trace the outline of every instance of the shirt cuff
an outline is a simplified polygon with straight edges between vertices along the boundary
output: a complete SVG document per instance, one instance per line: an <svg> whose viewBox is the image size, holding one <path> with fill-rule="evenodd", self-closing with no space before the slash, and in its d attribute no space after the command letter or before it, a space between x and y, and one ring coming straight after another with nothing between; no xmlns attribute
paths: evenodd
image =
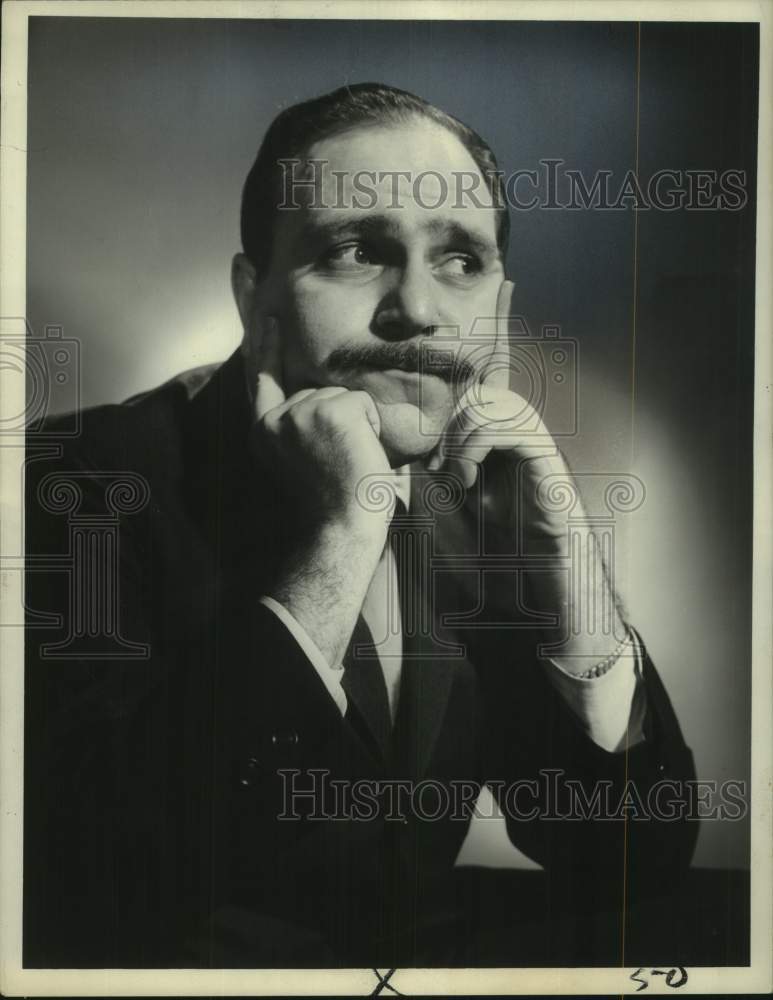
<svg viewBox="0 0 773 1000"><path fill-rule="evenodd" d="M281 603L268 596L264 596L259 599L260 603L269 609L280 620L290 633L314 668L330 694L343 716L347 710L348 704L345 692L341 686L341 680L343 676L343 665L331 667L322 653L303 627Z"/></svg>
<svg viewBox="0 0 773 1000"><path fill-rule="evenodd" d="M642 674L642 649L636 633L629 629L627 640L613 666L599 677L579 678L567 672L550 658L545 661L548 678L593 741L607 752L620 752L644 740L643 726L646 709L646 699Z"/></svg>

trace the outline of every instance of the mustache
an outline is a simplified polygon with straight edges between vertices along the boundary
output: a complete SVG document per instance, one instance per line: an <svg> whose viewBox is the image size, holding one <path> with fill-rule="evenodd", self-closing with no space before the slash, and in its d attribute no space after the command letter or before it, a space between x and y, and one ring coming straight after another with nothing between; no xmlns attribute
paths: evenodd
<svg viewBox="0 0 773 1000"><path fill-rule="evenodd" d="M469 382L475 378L476 368L464 358L459 358L452 350L434 349L428 344L421 346L413 342L406 343L345 346L334 349L325 361L325 367L331 372L340 373L350 371L382 371L392 369L434 375L449 383Z"/></svg>

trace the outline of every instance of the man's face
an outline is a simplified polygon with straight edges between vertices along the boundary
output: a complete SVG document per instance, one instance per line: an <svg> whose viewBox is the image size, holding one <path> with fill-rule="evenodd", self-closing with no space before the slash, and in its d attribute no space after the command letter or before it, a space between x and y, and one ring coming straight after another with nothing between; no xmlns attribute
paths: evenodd
<svg viewBox="0 0 773 1000"><path fill-rule="evenodd" d="M270 266L257 285L255 336L259 336L259 315L276 315L280 326L286 394L302 388L336 385L368 392L375 402L381 419L381 441L393 465L427 454L434 447L464 387L440 366L437 374L418 373L429 343L451 349L458 359L466 353L455 338L468 338L476 319L493 317L503 270L496 243L496 215L483 182L478 189L478 203L456 196L459 172L480 176L473 159L456 137L440 127L420 119L406 125L361 128L314 143L307 157L325 161L317 207L310 206L311 195L297 199L303 207L278 212ZM355 177L364 178L369 194L354 188ZM401 178L389 174L400 171L410 176ZM480 342L474 362L480 365Z"/></svg>

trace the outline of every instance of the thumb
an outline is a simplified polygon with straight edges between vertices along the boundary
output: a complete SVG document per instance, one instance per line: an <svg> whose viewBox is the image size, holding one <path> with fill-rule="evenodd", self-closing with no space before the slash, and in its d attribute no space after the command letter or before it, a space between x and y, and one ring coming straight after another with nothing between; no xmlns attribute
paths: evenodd
<svg viewBox="0 0 773 1000"><path fill-rule="evenodd" d="M496 389L509 389L511 359L510 354L509 331L511 304L514 286L510 280L504 280L500 287L497 299L496 310L496 331L494 348L484 368L480 381L488 387Z"/></svg>
<svg viewBox="0 0 773 1000"><path fill-rule="evenodd" d="M367 393L363 393L364 399L364 409L366 417L376 437L380 438L381 430L381 424L380 415L376 406L372 398Z"/></svg>

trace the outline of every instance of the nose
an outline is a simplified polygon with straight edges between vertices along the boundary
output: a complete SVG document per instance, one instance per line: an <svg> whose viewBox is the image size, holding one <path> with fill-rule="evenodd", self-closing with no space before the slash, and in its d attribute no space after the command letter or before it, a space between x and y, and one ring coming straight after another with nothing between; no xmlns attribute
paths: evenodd
<svg viewBox="0 0 773 1000"><path fill-rule="evenodd" d="M376 332L383 338L391 340L406 340L419 334L430 335L440 322L438 311L437 288L432 276L423 261L406 262L403 267L393 269L390 275L390 283L376 311L375 318Z"/></svg>

